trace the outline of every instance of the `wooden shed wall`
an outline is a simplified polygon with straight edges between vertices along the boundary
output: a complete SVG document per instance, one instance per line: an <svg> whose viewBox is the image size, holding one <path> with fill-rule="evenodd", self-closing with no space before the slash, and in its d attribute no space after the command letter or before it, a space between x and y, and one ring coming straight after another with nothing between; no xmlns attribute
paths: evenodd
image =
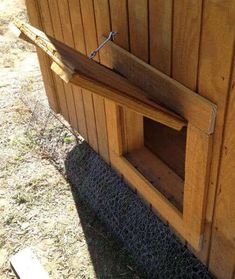
<svg viewBox="0 0 235 279"><path fill-rule="evenodd" d="M233 65L235 28L234 24L235 14L235 1L231 0L65 0L26 0L30 20L32 24L52 36L85 54L90 54L103 40L101 35L107 35L111 30L119 32L114 42L135 55L218 105L218 111L215 132L213 136L213 148L209 187L207 199L206 220L203 248L200 252L195 252L200 259L209 266L211 270L223 278L233 278L234 274L235 254L235 226L234 221L235 209L233 184L235 180L233 169L235 162L232 149L235 137L232 122L235 113L234 96L234 87L231 83ZM112 158L109 154L109 148L112 144L112 135L107 133L107 125L114 125L111 120L107 121L107 117L111 117L110 111L116 108L114 103L86 90L64 83L50 71L50 60L38 50L38 55L48 97L51 107L56 111L61 113L82 135L92 147L96 151L108 162L112 163ZM124 115L127 123L139 123L139 125L132 125L126 129L126 137L130 140L137 139L134 144L138 145L138 136L143 128L141 124L142 118L125 108ZM94 59L105 65L109 65L108 61L102 50ZM224 142L223 137L225 118L228 101L229 105L227 116ZM218 267L218 261L222 261L223 268ZM218 173L220 182L218 188ZM220 161L221 168L219 173Z"/></svg>

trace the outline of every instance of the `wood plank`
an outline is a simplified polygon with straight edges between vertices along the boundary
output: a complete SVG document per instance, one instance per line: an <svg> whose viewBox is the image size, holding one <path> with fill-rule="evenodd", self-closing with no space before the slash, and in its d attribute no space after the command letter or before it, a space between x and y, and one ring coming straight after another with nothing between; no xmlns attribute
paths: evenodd
<svg viewBox="0 0 235 279"><path fill-rule="evenodd" d="M197 83L198 63L200 37L202 5L202 0L190 0L192 1L184 0L174 0L173 39L173 47L172 70L172 77L187 87L196 92Z"/></svg>
<svg viewBox="0 0 235 279"><path fill-rule="evenodd" d="M146 201L152 205L154 209L159 211L164 218L171 223L171 226L184 236L185 240L189 242L192 247L198 252L201 248L205 217L205 201L207 193L211 153L211 142L212 136L206 134L189 124L187 136L186 165L186 172L184 188L183 217L177 220L171 219L175 213L179 214L179 212L171 203L171 209L169 209L170 203L168 200L164 200L162 194L160 195L159 191L153 192L154 187L139 171L135 169L134 165L126 160L124 156L119 156L124 154L122 147L121 136L121 131L116 129L113 132L113 141L117 142L115 146L119 145L119 149L115 150L110 147L110 157L115 167L124 177L128 182L136 188L141 197L143 197ZM116 123L118 123L118 116L114 115ZM195 148L198 148L196 154L195 152Z"/></svg>
<svg viewBox="0 0 235 279"><path fill-rule="evenodd" d="M54 78L54 74L50 71L50 63L49 59L46 55L42 50L37 49L37 53L40 67L47 97L48 97L48 101L50 106L56 113L60 112L61 109L58 101L57 96ZM42 28L42 25L40 15L38 11L38 5L36 0L26 0L26 2L27 10L30 22L36 27L38 28Z"/></svg>
<svg viewBox="0 0 235 279"><path fill-rule="evenodd" d="M203 27L200 58L199 81L199 94L211 99L214 102L219 104L218 109L216 125L216 133L214 137L214 142L213 161L211 173L212 174L211 181L212 192L214 192L217 178L218 166L221 148L220 150L222 139L222 129L227 98L228 94L230 73L233 54L234 30L234 26L230 24L234 18L234 10L235 3L231 0L212 2L214 1L207 0L204 6ZM207 215L211 221L214 201L209 202L210 208ZM211 200L214 200L214 195L209 195Z"/></svg>
<svg viewBox="0 0 235 279"><path fill-rule="evenodd" d="M186 124L184 121L168 111L164 109L163 112L161 106L157 107L156 103L147 103L143 101L128 95L123 94L123 92L110 87L98 82L93 79L81 75L75 74L70 81L72 83L87 89L104 97L114 101L121 106L131 109L134 112L149 118L165 125L172 128L172 129L181 130Z"/></svg>
<svg viewBox="0 0 235 279"><path fill-rule="evenodd" d="M198 129L189 124L187 128L187 138L186 153L185 172L184 195L184 203L183 201L184 211L183 217L184 219L186 232L186 236L190 244L194 249L199 250L202 248L203 234L204 230L205 216L206 201L208 186L210 165L211 161L212 141L212 136L207 135L203 133Z"/></svg>
<svg viewBox="0 0 235 279"><path fill-rule="evenodd" d="M107 0L94 0L94 8L96 25L97 39L99 44L100 44L104 41L103 38L104 35L108 36L110 31L111 31L110 20L110 12L109 1ZM120 147L118 141L115 141L115 137L114 138L113 134L118 127L116 121L115 113L117 116L117 114L119 110L117 106L111 101L107 99L104 99L105 111L106 116L107 138L107 142L108 150L109 150L111 146L117 150L119 150ZM109 61L106 56L103 47L99 52L100 61L103 65L107 66L109 65ZM109 160L112 166L112 164L111 159L109 157ZM114 140L112 143L113 138ZM118 125L120 124L119 122Z"/></svg>
<svg viewBox="0 0 235 279"><path fill-rule="evenodd" d="M42 26L43 30L49 34L49 35L54 36L59 39L62 40L62 36L57 31L58 21L57 19L55 23L55 19L59 18L59 16L56 9L54 10L55 16L51 17L50 9L49 4L50 2L50 6L53 2L54 1L41 0L43 1L38 1L38 5L40 10L42 22ZM64 117L67 121L70 121L68 109L67 104L66 93L63 82L61 80L56 74L54 78L58 97L59 105L60 103L61 112Z"/></svg>
<svg viewBox="0 0 235 279"><path fill-rule="evenodd" d="M63 36L63 42L72 47L73 47L73 38L71 30L70 20L69 13L66 0L60 0L62 1L57 1L59 13L59 16L61 24L60 23L61 32ZM77 118L77 114L75 105L75 101L74 94L75 96L75 91L78 90L78 94L80 93L78 89L74 87L69 84L64 84L65 88L67 100L69 111L70 123L72 127L78 130L79 128Z"/></svg>
<svg viewBox="0 0 235 279"><path fill-rule="evenodd" d="M127 50L130 50L129 39L129 29L128 6L128 0L114 1L116 0L109 0L110 8L110 18L111 22L112 30L118 32L117 37L116 35L115 41L118 45ZM128 115L131 115L131 113L134 113L129 111L124 108L122 108L119 113L118 116L119 118L120 116L122 121L120 121L121 127L123 134L122 133L123 139L123 147L127 152L128 148L128 131L127 127L129 122L128 121ZM138 147L139 141L139 136L135 137L135 133L132 137L136 138L136 144ZM138 129L139 125L137 125L137 129L132 132L136 133L141 132L141 131L142 130ZM132 142L133 145L134 144L132 140L130 139L129 140L130 144L129 145L129 149ZM108 58L109 64L111 63L110 57ZM112 112L115 113L115 110Z"/></svg>
<svg viewBox="0 0 235 279"><path fill-rule="evenodd" d="M197 127L206 133L211 134L213 133L214 129L216 113L216 105L204 98L158 70L139 59L135 56L124 50L111 41L106 47L106 55L110 57L112 68L124 76L131 82L149 94L153 98L179 114L186 119L191 122L191 124ZM141 78L145 75L145 79Z"/></svg>
<svg viewBox="0 0 235 279"><path fill-rule="evenodd" d="M129 0L128 3L128 7L129 29L130 52L146 62L148 62L149 58L148 51L148 39L149 41L148 34L148 1L146 0Z"/></svg>
<svg viewBox="0 0 235 279"><path fill-rule="evenodd" d="M146 148L142 147L141 149L126 154L125 156L136 169L157 189L173 204L182 212L183 208L183 191L184 183L182 179L173 171L161 160L154 154Z"/></svg>
<svg viewBox="0 0 235 279"><path fill-rule="evenodd" d="M129 50L129 45L128 28L128 22L127 5L127 1L125 0L115 1L117 0L109 0L110 10L110 14L112 30L120 33L116 36L115 41L118 45L127 50Z"/></svg>
<svg viewBox="0 0 235 279"><path fill-rule="evenodd" d="M66 14L71 16L68 19L68 23L71 30L71 34L74 34L68 38L72 46L76 49L80 49L84 52L84 48L80 40L82 43L82 39L78 40L78 36L74 35L77 31L79 34L83 34L83 32L80 12L80 8L77 1L69 1L69 6L64 3L65 7L67 10ZM82 89L77 87L73 87L73 91L74 93L73 95L75 104L77 119L77 121L79 133L83 136L85 140L88 140L85 112L84 106L83 95ZM60 20L59 16L57 20ZM55 0L54 0L52 1L59 2ZM71 23L70 21L71 18Z"/></svg>
<svg viewBox="0 0 235 279"><path fill-rule="evenodd" d="M109 5L109 0L94 0L94 4L95 18L96 24L97 38L99 45L104 41L104 37L102 36L108 36L111 30L110 16ZM101 48L99 52L100 61L102 65L108 66L109 65L109 61L104 50L104 48Z"/></svg>
<svg viewBox="0 0 235 279"><path fill-rule="evenodd" d="M99 154L104 158L106 162L109 162L109 157L108 144L107 133L106 120L105 109L104 98L103 98L96 94L94 94L93 97L96 122L97 137L98 143ZM86 43L86 49L88 55L98 47L96 27L94 5L92 0L81 0L81 9L83 21L84 36ZM98 62L100 61L99 53L93 58Z"/></svg>
<svg viewBox="0 0 235 279"><path fill-rule="evenodd" d="M98 143L97 132L95 116L94 107L93 95L90 91L81 89L82 93L86 123L87 136L87 140L91 147L97 152L99 152L98 147ZM70 13L72 18L72 15L76 17L77 21L75 30L73 30L74 34L75 45L76 49L86 55L86 47L84 34L83 21L81 10L81 6L80 1L76 0L72 0L68 2L70 7Z"/></svg>
<svg viewBox="0 0 235 279"><path fill-rule="evenodd" d="M79 127L85 136L85 138L95 150L98 150L96 126L95 125L95 117L93 105L93 100L92 93L88 91L84 92L81 87L81 94L75 94L75 100L77 108L77 112L81 111L78 117ZM82 19L80 3L78 0L72 0L68 2L71 20L72 29L73 33L74 45L75 49L86 55L86 49L84 37L83 23Z"/></svg>
<svg viewBox="0 0 235 279"><path fill-rule="evenodd" d="M171 59L172 37L172 0L149 0L149 33L150 39L149 37L150 43L150 64L154 67L161 71L170 76L171 74Z"/></svg>
<svg viewBox="0 0 235 279"><path fill-rule="evenodd" d="M219 174L218 185L215 208L212 236L210 259L210 268L214 274L216 274L219 278L234 279L235 273L235 217L235 189L234 185L235 177L235 132L234 128L235 106L235 61L234 59L233 70L230 85L230 90L227 114L225 126L224 138L221 159L221 164Z"/></svg>
<svg viewBox="0 0 235 279"><path fill-rule="evenodd" d="M110 150L110 156L112 156L112 159L115 166L131 184L136 188L138 192L147 202L151 204L154 209L159 212L166 218L166 220L170 222L175 229L183 233L184 231L182 216L172 203L167 200L167 198L158 191L139 171L135 169L135 168L128 160L121 156L118 156L114 151Z"/></svg>
<svg viewBox="0 0 235 279"><path fill-rule="evenodd" d="M172 33L173 21L173 0L149 0L149 37L150 60L150 64L157 69L169 76L171 76L172 68L172 39L173 31ZM184 179L185 165L185 154L186 142L184 134L186 129L181 130L180 134L173 130L163 126L146 118L144 120L145 145L149 147L153 151L179 175ZM185 244L185 240L181 237L183 232L176 231L169 223L169 225L179 237L183 244Z"/></svg>
<svg viewBox="0 0 235 279"><path fill-rule="evenodd" d="M145 0L128 0L128 12L129 28L129 32L130 52L134 54L141 59L147 62L149 57L148 54L148 2ZM124 110L125 135L127 148L127 151L131 152L130 151L138 149L143 146L144 142L143 121L143 116L135 113L127 109L128 110ZM141 40L138 39L141 38Z"/></svg>
<svg viewBox="0 0 235 279"><path fill-rule="evenodd" d="M228 0L217 0L219 1L205 0L203 7L203 24L200 50L199 73L198 90L200 95L210 99L214 103L218 104L217 121L216 119L215 133L213 139L213 152L211 168L211 172L207 204L206 220L208 231L206 232L205 247L202 254L198 255L204 262L208 260L209 254L211 234L210 230L213 216L215 201L215 196L217 185L218 171L220 159L222 139L223 139L223 129L226 105L229 88L229 82L231 71L231 65L233 58L233 54L235 27L233 23L235 16L235 5L234 1Z"/></svg>
<svg viewBox="0 0 235 279"><path fill-rule="evenodd" d="M179 1L174 1L173 14L173 28L172 63L172 77L180 82L180 83L194 91L197 91L198 68L199 52L200 37L201 29L202 1ZM202 228L200 228L200 224L204 221L200 219L204 217L204 213L198 216L198 220L199 224L193 229L202 237ZM190 127L188 132L193 134L188 135L188 140L191 139L196 140L197 135L193 136L196 130ZM191 171L190 162L189 160L185 162L190 165L186 166L186 170ZM187 185L189 179L186 172L186 174L186 180L185 187L191 187ZM195 176L194 174L192 183L198 183L195 180ZM188 143L187 151L190 150L190 143ZM194 254L198 251L193 250ZM190 154L186 154L186 156L190 156ZM188 247L190 247L190 243L188 243ZM200 243L201 248L203 243ZM199 185L205 187L205 185Z"/></svg>
<svg viewBox="0 0 235 279"><path fill-rule="evenodd" d="M118 106L113 102L107 99L107 105L108 109L106 111L106 116L109 121L107 121L107 125L109 136L109 144L110 150L112 150L117 156L121 156L123 153L123 148L122 139L120 131L121 124L120 119L120 110ZM112 159L111 162L112 164Z"/></svg>
<svg viewBox="0 0 235 279"><path fill-rule="evenodd" d="M94 61L90 60L80 53L49 36L43 35L38 35L44 33L39 33L37 29L33 28L27 24L16 21L15 23L19 29L39 46L46 51L46 52L52 59L56 63L62 68L72 68L75 72L70 82L79 86L81 86L98 94L104 97L110 98L122 106L126 106L139 113L175 129L179 130L186 124L179 116L149 100L144 96L145 92L132 85L125 79ZM46 40L41 36L46 36Z"/></svg>
<svg viewBox="0 0 235 279"><path fill-rule="evenodd" d="M49 279L49 275L48 274L40 263L36 256L34 254L31 248L26 248L20 251L10 258L10 262L16 274L19 279L33 279L31 278L40 279Z"/></svg>

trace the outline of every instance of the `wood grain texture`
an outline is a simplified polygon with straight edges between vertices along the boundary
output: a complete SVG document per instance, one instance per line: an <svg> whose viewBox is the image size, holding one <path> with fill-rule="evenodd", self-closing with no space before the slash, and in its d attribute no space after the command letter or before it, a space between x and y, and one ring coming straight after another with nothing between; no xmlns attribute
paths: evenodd
<svg viewBox="0 0 235 279"><path fill-rule="evenodd" d="M41 50L37 49L37 53L39 61L40 68L42 75L43 80L50 107L56 112L60 112L61 108L59 102L57 94L57 89L55 83L56 83L54 79L55 77L51 71L50 70L50 62L48 58ZM31 0L27 0L25 1L29 18L29 20L34 26L38 28L42 28L42 24L40 16L39 7L37 1L35 0L29 1Z"/></svg>
<svg viewBox="0 0 235 279"><path fill-rule="evenodd" d="M129 32L129 36L130 52L134 54L141 59L148 62L148 5L148 1L144 0L128 0L128 4L127 8L128 12ZM125 136L127 148L128 152L135 150L143 146L144 141L143 122L143 116L135 113L129 110L124 110Z"/></svg>
<svg viewBox="0 0 235 279"><path fill-rule="evenodd" d="M234 128L235 110L235 60L234 58L233 73L230 85L230 89L229 102L225 126L224 138L221 159L221 163L218 182L218 186L216 198L214 218L212 236L212 240L210 258L210 268L214 274L216 274L219 278L234 279L235 273L235 201L234 203L235 195L235 189L234 185L235 177L235 132Z"/></svg>
<svg viewBox="0 0 235 279"><path fill-rule="evenodd" d="M202 249L202 243L204 230L205 216L205 210L206 200L208 188L209 172L211 159L212 137L203 133L199 130L193 126L189 124L187 127L187 138L186 153L185 172L184 195L184 219L186 231L187 238L190 244L195 247L197 242L200 245L198 250Z"/></svg>
<svg viewBox="0 0 235 279"><path fill-rule="evenodd" d="M149 55L148 54L148 40L149 42L148 33L148 1L146 0L128 0L128 9L129 27L130 49L131 53L132 53L146 62L148 62Z"/></svg>
<svg viewBox="0 0 235 279"><path fill-rule="evenodd" d="M86 122L82 125L86 126L86 134L87 134L86 138L91 147L97 152L99 152L97 133L96 120L95 116L93 96L92 92L85 90L81 89L82 95L82 99L83 103L84 115ZM68 6L69 4L71 18L75 16L77 19L76 26L73 26L77 29L73 29L73 33L75 48L76 49L86 55L87 53L85 38L84 29L83 17L81 9L81 4L79 0L71 0L73 1L68 1Z"/></svg>
<svg viewBox="0 0 235 279"><path fill-rule="evenodd" d="M43 30L49 34L49 35L54 36L59 39L63 41L63 38L60 26L60 20L58 10L56 6L55 8L55 4L54 1L50 1L44 0L38 2L39 7L41 12L42 26ZM69 112L67 102L67 98L66 93L65 86L59 77L55 75L55 78L54 78L57 91L58 98L62 114L67 121L70 121ZM55 12L55 16L51 17L51 13L50 10L52 10Z"/></svg>
<svg viewBox="0 0 235 279"><path fill-rule="evenodd" d="M206 221L208 230L205 233L205 248L199 256L204 262L208 262L210 245L211 234L210 230L213 216L213 211L215 203L215 196L219 166L222 143L223 135L223 129L225 112L228 94L231 68L233 54L233 50L235 29L233 24L235 16L235 5L234 1L228 0L224 1L220 0L214 1L210 0L206 0L203 7L202 34L200 50L198 88L199 94L209 99L218 105L216 125L213 140L213 149L210 180L207 204Z"/></svg>
<svg viewBox="0 0 235 279"><path fill-rule="evenodd" d="M12 266L17 276L17 278L22 279L32 279L30 278L39 279L50 279L49 275L45 269L43 267L33 252L31 248L25 248L17 253L13 256L10 259L11 266Z"/></svg>
<svg viewBox="0 0 235 279"><path fill-rule="evenodd" d="M108 36L111 30L110 16L109 1L107 0L94 0L94 8L96 28L97 36L97 40L100 45L103 41L104 41L103 36ZM113 133L115 133L114 129L118 128L116 127L118 119L114 116L118 114L118 109L115 104L111 101L107 99L104 99L104 106L106 119L107 141L107 147L109 152L110 146L113 146L119 149L118 143L114 141L113 143L112 140L116 137L113 137ZM109 66L109 60L104 51L102 48L99 52L100 63L106 66ZM108 161L112 164L112 161L110 157ZM114 123L113 125L111 124ZM120 124L119 122L118 125Z"/></svg>
<svg viewBox="0 0 235 279"><path fill-rule="evenodd" d="M84 53L85 51L83 35L82 20L80 10L80 6L77 0L70 0L72 1L68 1L67 9L69 10L70 18L70 25L71 31L73 35L73 41L72 41L74 48L79 50ZM73 88L74 92L74 98L76 110L78 125L79 132L83 137L84 139L88 141L87 123L86 120L84 104L82 88L75 87Z"/></svg>
<svg viewBox="0 0 235 279"><path fill-rule="evenodd" d="M114 0L109 0L109 6L110 14L109 16L110 20L110 24L112 31L114 31L118 32L118 34L115 39L116 43L121 46L125 49L129 51L129 44L128 11L127 6L128 4L127 0L116 1ZM127 139L126 118L125 116L128 112L124 109L115 109L112 106L107 108L113 110L108 112L113 114L113 118L120 118L115 121L119 121L121 125L120 125L122 133L122 138L121 136L123 150L127 151L128 148L127 143ZM107 57L108 63L109 61L109 66L111 66L111 60L109 54ZM111 161L113 166L115 166L115 162L113 162L112 153L110 153ZM104 50L105 55L107 55L106 51L106 47ZM115 113L118 111L118 115L117 113L115 117ZM110 146L110 150L112 150L112 146Z"/></svg>
<svg viewBox="0 0 235 279"><path fill-rule="evenodd" d="M110 8L110 14L112 30L118 32L118 36L116 36L115 41L117 44L127 50L129 50L129 45L128 26L128 21L127 4L127 0L122 0L118 1L114 0L109 0Z"/></svg>
<svg viewBox="0 0 235 279"><path fill-rule="evenodd" d="M202 0L174 0L174 6L173 29L173 46L172 69L172 77L194 91L196 91L197 83L198 63L200 36L201 24L202 4Z"/></svg>
<svg viewBox="0 0 235 279"><path fill-rule="evenodd" d="M143 147L139 149L126 154L125 156L136 169L157 189L173 204L175 205L181 213L183 209L183 193L184 183L182 179L171 169L161 160L147 148Z"/></svg>
<svg viewBox="0 0 235 279"><path fill-rule="evenodd" d="M108 36L111 31L110 13L109 6L109 0L94 0L94 5L95 17L96 25L97 39L99 44L101 44L104 40L104 36ZM109 59L106 55L105 51L103 50L106 48L102 48L99 52L100 61L102 65L109 66Z"/></svg>
<svg viewBox="0 0 235 279"><path fill-rule="evenodd" d="M84 38L86 42L86 47L87 55L94 51L98 46L98 41L96 29L95 14L94 8L94 4L92 0L81 0L81 9L83 24L84 34ZM99 154L109 163L109 158L108 143L107 136L106 117L104 100L105 99L95 94L93 96L94 108L96 123L97 137ZM98 62L100 61L99 53L93 58Z"/></svg>
<svg viewBox="0 0 235 279"><path fill-rule="evenodd" d="M170 76L171 74L171 59L172 37L172 0L149 0L149 26L150 62L151 65L161 71Z"/></svg>
<svg viewBox="0 0 235 279"><path fill-rule="evenodd" d="M20 21L16 21L15 24L23 33L39 47L44 50L54 63L58 64L58 68L53 65L52 69L59 75L62 76L62 69L64 72L63 76L66 76L66 71L68 72L66 80L75 85L81 86L87 90L90 90L102 96L110 99L125 107L127 107L136 112L159 122L177 130L181 130L186 124L184 120L176 114L152 101L147 98L145 92L134 86L116 73L88 58L79 52L33 27ZM69 76L72 78L69 80Z"/></svg>
<svg viewBox="0 0 235 279"><path fill-rule="evenodd" d="M149 97L163 104L179 114L206 133L210 134L214 132L214 128L216 113L216 105L204 98L203 98L191 90L180 83L161 72L125 50L111 41L106 47L106 52L110 59L111 67L120 73L137 86L147 92ZM144 75L145 79L142 79Z"/></svg>
<svg viewBox="0 0 235 279"><path fill-rule="evenodd" d="M67 1L65 0L57 1L58 5L59 12L61 24L61 29L63 36L63 41L68 45L72 47L74 47L73 40L73 36L71 30L70 16L68 8ZM79 129L77 117L77 113L75 104L75 100L74 96L76 92L77 89L69 84L65 84L65 88L66 92L68 106L69 108L69 112L70 122L72 126L78 130Z"/></svg>
<svg viewBox="0 0 235 279"><path fill-rule="evenodd" d="M118 156L114 151L110 150L110 155L112 156L113 162L117 170L126 178L129 183L135 187L140 195L146 200L148 204L152 204L152 206L156 211L161 212L162 215L166 217L166 220L171 222L172 226L177 230L181 232L184 231L182 219L182 216L176 208L172 204L172 203L167 200L167 198L158 191L156 189L139 171L135 169L135 168L128 160L123 157Z"/></svg>

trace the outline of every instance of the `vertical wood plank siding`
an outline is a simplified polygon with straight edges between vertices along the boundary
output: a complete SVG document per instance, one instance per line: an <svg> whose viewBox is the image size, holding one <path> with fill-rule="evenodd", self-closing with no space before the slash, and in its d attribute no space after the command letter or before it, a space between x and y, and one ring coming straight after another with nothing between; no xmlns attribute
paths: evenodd
<svg viewBox="0 0 235 279"><path fill-rule="evenodd" d="M48 99L48 101L51 107L54 111L59 112L61 111L61 107L59 105L56 89L55 75L51 72L50 67L50 61L48 57L40 50L37 51L40 67L42 74L43 79L46 92ZM43 28L39 11L39 7L36 0L26 0L26 4L29 18L30 22L36 27L40 29L44 29ZM66 115L63 116L66 118Z"/></svg>
<svg viewBox="0 0 235 279"><path fill-rule="evenodd" d="M200 46L198 85L198 93L217 104L217 114L215 130L213 137L213 146L210 176L208 192L206 218L206 230L204 240L204 248L201 252L200 258L208 261L208 257L213 258L213 254L209 255L209 253L211 242L211 227L213 220L214 207L216 207L215 200L215 196L218 185L218 176L223 137L224 123L224 118L227 104L229 88L229 82L231 74L231 69L233 57L233 53L235 29L234 21L235 15L235 2L232 0L205 0L203 6L202 26ZM230 223L230 220L225 217L226 221Z"/></svg>
<svg viewBox="0 0 235 279"><path fill-rule="evenodd" d="M30 20L33 25L87 55L95 49L103 40L102 35L107 36L111 30L119 32L115 39L117 44L206 98L218 105L215 134L208 141L213 141L212 159L205 212L206 217L202 251L194 253L216 273L222 278L232 279L234 275L234 267L235 247L234 240L235 226L233 221L235 206L234 200L235 194L231 188L235 181L233 166L235 161L233 154L234 142L233 122L234 114L234 87L231 82L234 55L235 15L235 0L59 0L26 0ZM115 146L115 153L122 148L115 141L113 135L117 129L121 129L126 139L126 146L122 146L123 150L130 151L130 146L137 148L143 145L143 117L128 110L118 108L116 104L86 90L66 84L53 74L50 70L50 61L42 52L38 51L40 65L50 105L55 111L59 111L81 134L88 142L107 162L112 164L112 147ZM94 59L104 65L111 64L102 49ZM227 104L229 104L224 138L224 127ZM220 269L219 261L223 263L224 268ZM217 187L220 163L219 187Z"/></svg>

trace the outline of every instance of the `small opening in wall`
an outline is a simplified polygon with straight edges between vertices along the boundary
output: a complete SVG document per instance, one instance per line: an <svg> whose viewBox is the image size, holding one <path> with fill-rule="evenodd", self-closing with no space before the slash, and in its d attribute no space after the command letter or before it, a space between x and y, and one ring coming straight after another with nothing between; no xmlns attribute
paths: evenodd
<svg viewBox="0 0 235 279"><path fill-rule="evenodd" d="M174 130L166 126L145 117L143 119L144 135L143 133L144 141L144 145L140 148L127 153L124 155L129 162L159 191L180 211L183 212L183 200L185 168L186 137L187 131L186 127L179 131Z"/></svg>
<svg viewBox="0 0 235 279"><path fill-rule="evenodd" d="M159 123L147 118L144 118L144 145L148 148L156 155L165 163L177 174L183 179L185 175L185 162L186 140L186 136L187 130L185 126L181 131L177 131Z"/></svg>

